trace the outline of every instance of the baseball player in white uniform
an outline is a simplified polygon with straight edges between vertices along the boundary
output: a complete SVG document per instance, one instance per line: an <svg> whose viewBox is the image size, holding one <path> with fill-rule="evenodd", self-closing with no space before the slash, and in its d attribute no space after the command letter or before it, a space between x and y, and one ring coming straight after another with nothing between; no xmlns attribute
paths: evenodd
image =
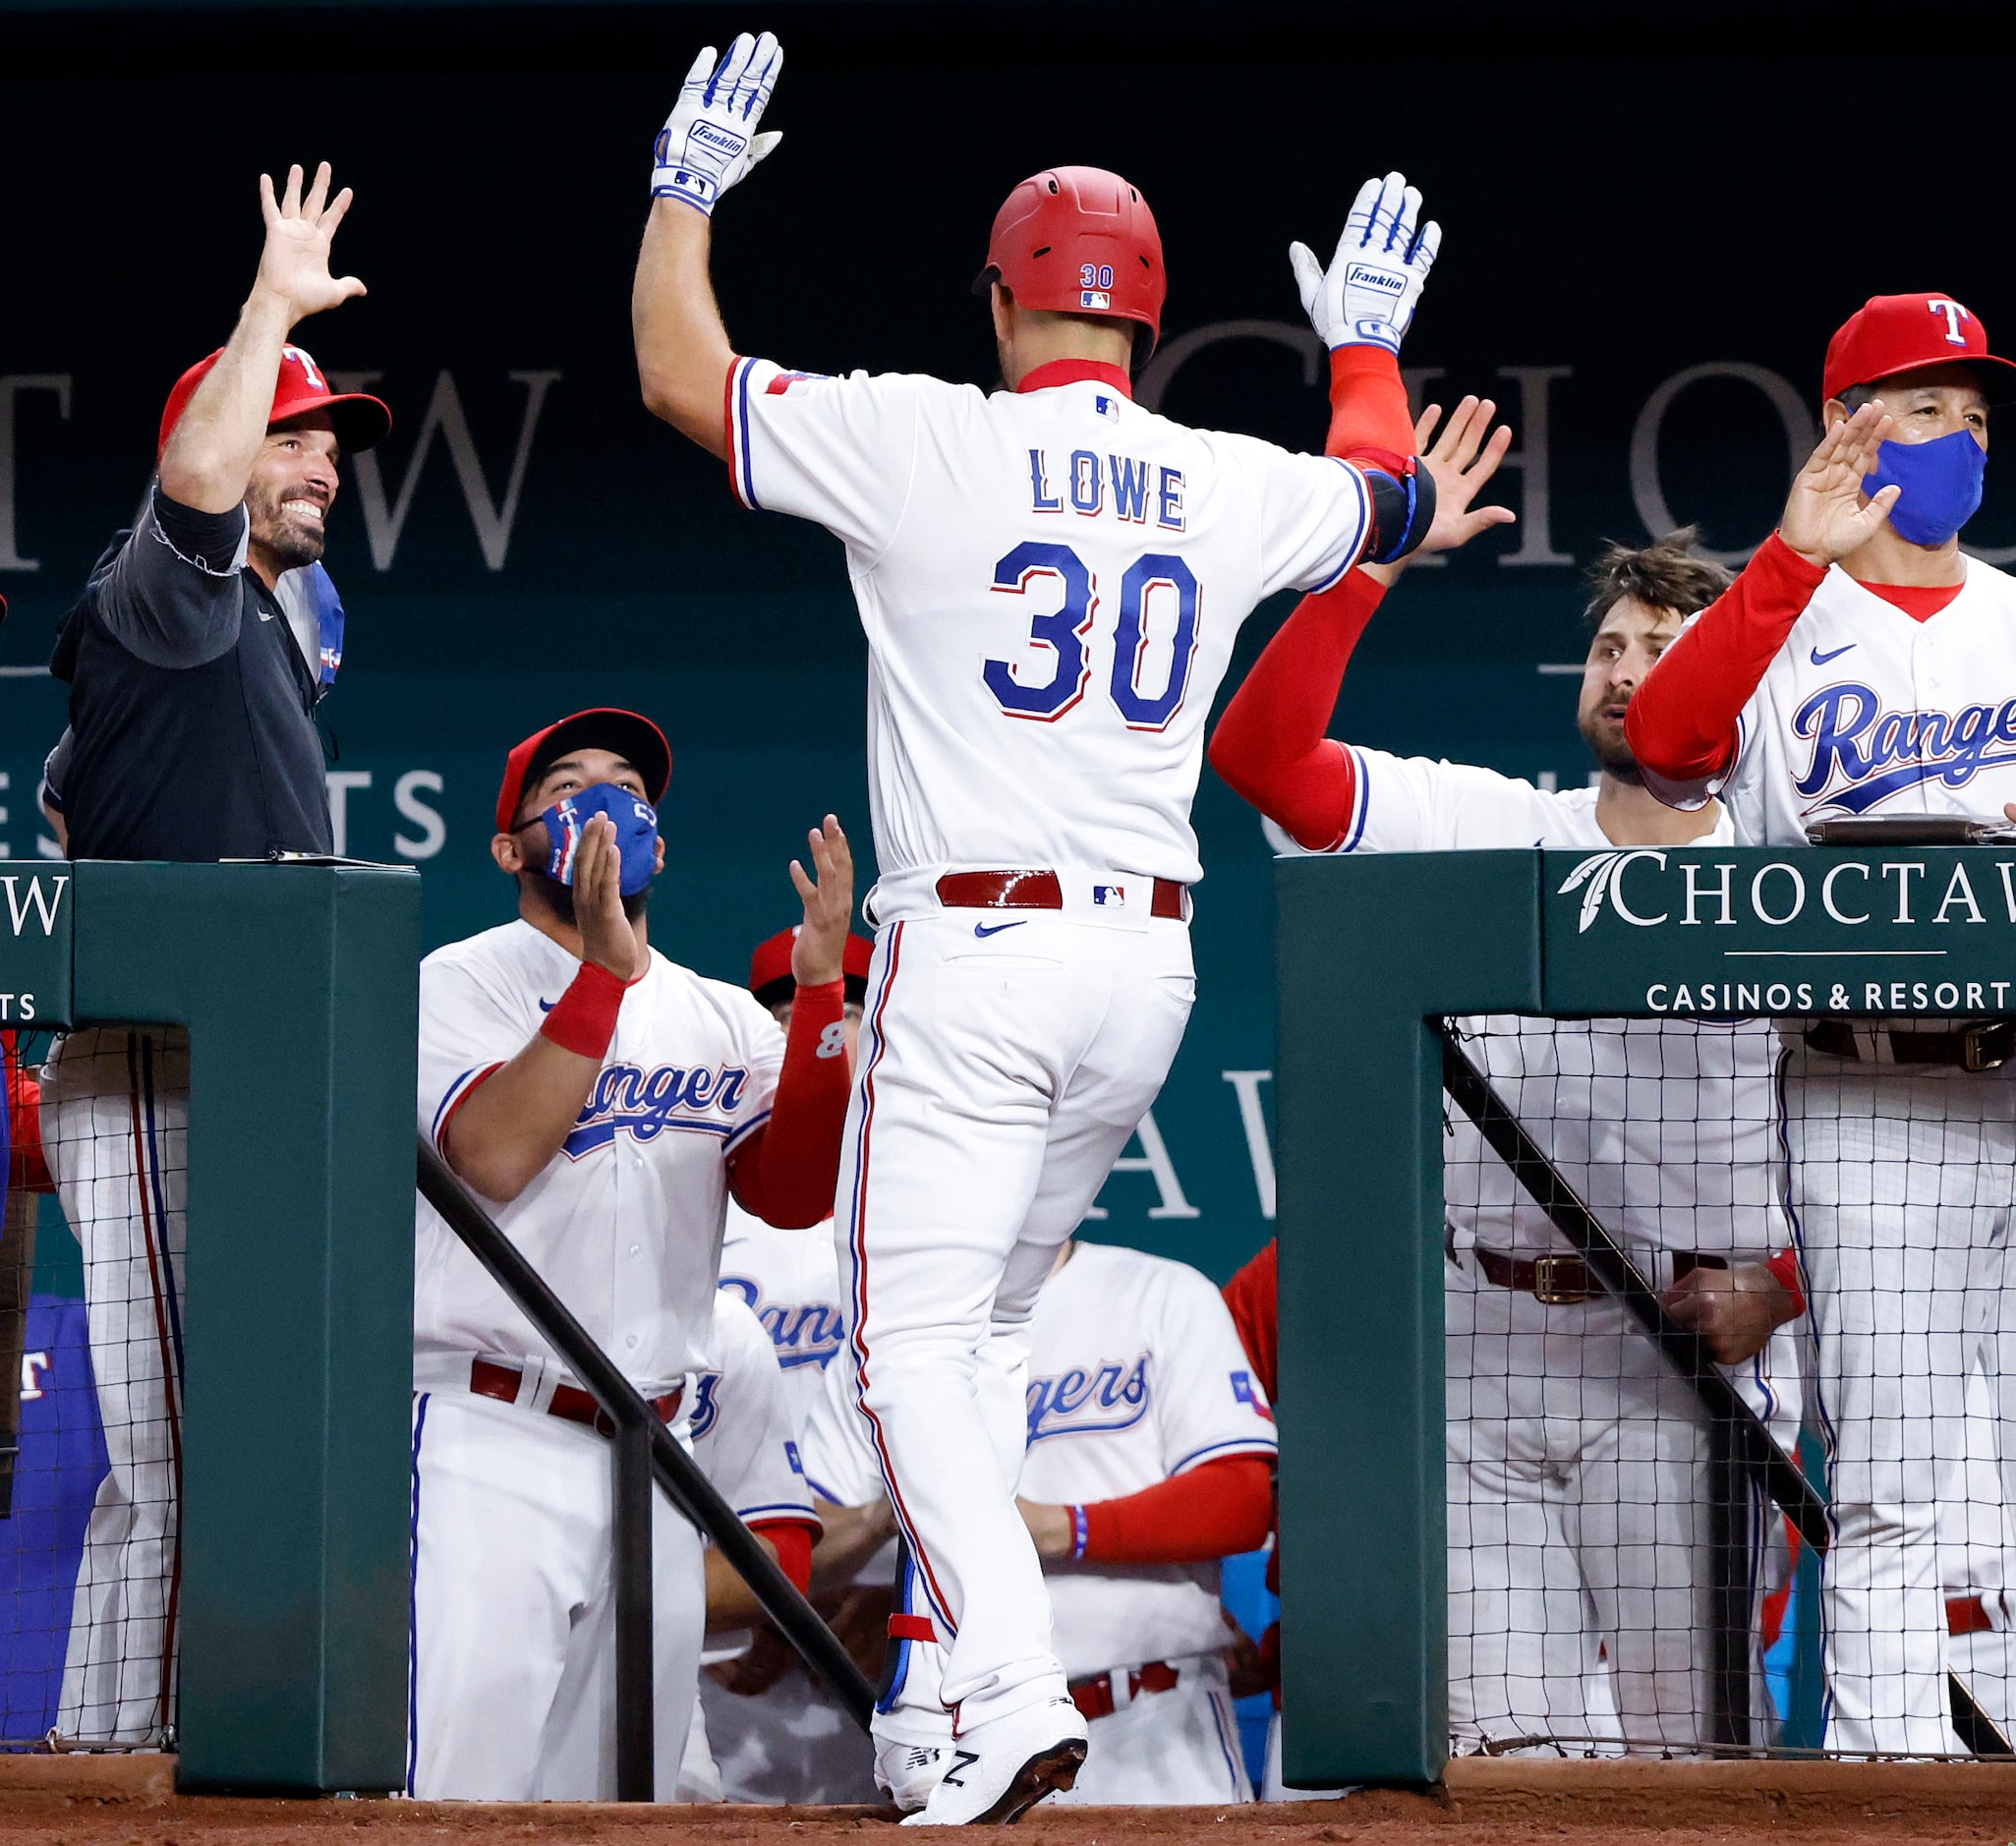
<svg viewBox="0 0 2016 1846"><path fill-rule="evenodd" d="M2016 582L1959 548L1959 532L1980 502L1990 401L2008 396L2013 367L1991 355L1979 317L1945 294L1873 297L1834 334L1823 370L1825 436L1796 479L1781 523L1727 593L1672 648L1632 707L1631 743L1653 788L1682 808L1721 795L1745 843L1799 849L1810 820L1849 816L1968 816L1999 822L2016 811L2016 757L2006 733L2016 698ZM1947 1647L1935 1545L1936 1429L1961 1417L1973 1345L2000 1322L2007 1223L2016 1199L2016 1024L1957 988L1932 1000L1948 1016L1811 1021L1791 1033L1784 1081L1792 1202L1816 1340L1815 1400L1829 1466L1834 1539L1823 1575L1829 1746L1847 1752L1937 1753L1955 1749L1945 1689ZM1907 914L1968 916L1959 894L1911 894Z"/></svg>
<svg viewBox="0 0 2016 1846"><path fill-rule="evenodd" d="M1666 1755L1708 1743L1712 1621L1705 1423L1697 1398L1521 1188L1466 1117L1453 1112L1446 1147L1450 1720L1457 1746L1503 1748L1523 1739L1607 1740ZM1799 1393L1791 1336L1771 1337L1800 1311L1788 1228L1778 1196L1772 1080L1777 1041L1766 1024L1535 1020L1505 1016L1464 1022L1498 1093L1583 1199L1726 1363L1744 1399L1788 1449L1797 1443ZM1597 785L1556 792L1477 767L1397 756L1324 736L1351 653L1394 573L1371 566L1297 607L1235 697L1211 742L1213 766L1307 850L1354 852L1547 847L1589 850L1734 837L1720 808L1677 815L1645 790L1623 737L1623 717L1651 663L1728 576L1686 556L1689 532L1637 551L1615 548L1598 563L1578 722L1601 769ZM1492 406L1466 400L1425 459L1440 474L1434 548L1461 543L1503 510L1466 511L1504 451L1504 433L1484 442Z"/></svg>
<svg viewBox="0 0 2016 1846"><path fill-rule="evenodd" d="M1949 1668L2007 1740L2016 1721L2016 1523L2012 1523L2004 1454L2012 1433L1997 1401L2006 1377L1998 1353L1984 1352L1970 1367L1964 1384L1965 1413L1961 1427L1939 1426L1936 1451L1946 1472L1937 1514L1939 1580L1944 1593Z"/></svg>
<svg viewBox="0 0 2016 1846"><path fill-rule="evenodd" d="M812 837L816 879L792 862L807 916L794 956L799 1002L788 1037L741 989L696 977L649 948L646 902L664 856L654 810L670 775L670 752L659 727L633 713L598 708L542 729L511 752L499 796L492 858L520 887L518 920L435 952L421 965L419 1121L452 1167L607 1354L669 1422L684 1401L686 1374L713 1365L718 1253L727 1194L783 1225L819 1223L834 1175L845 1092L840 963L852 890L845 840L833 817ZM606 1797L613 1788L613 1662L609 1464L593 1401L439 1217L422 1203L417 1221L411 1791L419 1795L498 1799ZM686 1737L703 1621L701 1538L684 1520L662 1508L655 1522L659 1789L673 1789Z"/></svg>
<svg viewBox="0 0 2016 1846"><path fill-rule="evenodd" d="M1415 474L1396 354L1438 242L1398 174L1364 189L1329 272L1301 251L1296 274L1332 331L1343 415L1327 456L1295 456L1249 438L1190 432L1134 404L1127 365L1157 334L1165 286L1159 238L1139 189L1100 169L1055 168L1019 185L999 213L984 273L1006 386L993 394L913 375L813 378L733 352L709 278L710 212L777 139L758 130L781 58L769 34L697 59L660 140L632 313L646 405L726 462L744 503L818 521L841 540L870 650L869 751L880 882L868 905L878 945L837 1218L864 1409L949 1660L942 1690L973 1767L933 1792L926 1823L1009 1819L1075 1775L1087 1735L1055 1650L1039 1559L1011 1501L1021 1445L1019 1363L980 1364L987 1345L1022 1346L1039 1283L1153 1098L1179 1044L1192 998L1187 888L1200 875L1189 819L1208 707L1246 613L1277 588L1328 585L1364 555L1398 556L1427 523L1427 491Z"/></svg>
<svg viewBox="0 0 2016 1846"><path fill-rule="evenodd" d="M1030 1326L1024 1424L1027 1445L1015 1494L1045 1566L1071 1698L1090 1725L1089 1758L1066 1802L1094 1805L1205 1805L1251 1800L1223 1655L1230 1637L1219 1595L1219 1559L1263 1543L1271 1516L1275 1434L1271 1410L1222 1297L1204 1276L1184 1265L1120 1246L1067 1242L1039 1294ZM918 1811L944 1774L964 1774L971 1762L937 1691L944 1656L913 1566L883 1698L887 1718L876 1777L901 1808ZM822 1492L867 1497L880 1487L876 1459L862 1420L840 1392L829 1393L808 1433L808 1470Z"/></svg>

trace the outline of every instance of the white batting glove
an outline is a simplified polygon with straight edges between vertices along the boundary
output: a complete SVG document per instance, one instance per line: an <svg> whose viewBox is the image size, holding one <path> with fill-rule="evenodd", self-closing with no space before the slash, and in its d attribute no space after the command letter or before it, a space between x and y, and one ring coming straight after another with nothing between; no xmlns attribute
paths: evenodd
<svg viewBox="0 0 2016 1846"><path fill-rule="evenodd" d="M718 63L715 46L704 47L687 73L676 104L656 142L651 196L677 198L709 216L719 197L741 179L781 141L781 134L756 132L781 67L782 53L776 37L767 31L759 37L740 33Z"/></svg>
<svg viewBox="0 0 2016 1846"><path fill-rule="evenodd" d="M1290 256L1303 306L1316 332L1332 350L1354 344L1376 345L1397 354L1419 300L1420 293L1439 249L1441 226L1432 220L1416 231L1422 196L1397 172L1366 181L1359 191L1327 272L1308 247L1298 242L1291 245Z"/></svg>

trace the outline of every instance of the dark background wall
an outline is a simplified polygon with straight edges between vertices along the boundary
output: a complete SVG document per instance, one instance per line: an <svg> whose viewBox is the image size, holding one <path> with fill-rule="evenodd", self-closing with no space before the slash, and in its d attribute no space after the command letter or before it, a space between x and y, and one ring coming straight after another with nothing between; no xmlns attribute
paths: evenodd
<svg viewBox="0 0 2016 1846"><path fill-rule="evenodd" d="M1360 178L1397 163L1423 187L1446 242L1404 360L1442 402L1467 389L1497 395L1521 433L1502 494L1522 525L1408 581L1370 631L1339 713L1340 735L1580 781L1569 664L1583 655L1578 573L1607 537L1639 542L1670 515L1737 558L1767 532L1813 406L1827 333L1871 292L1939 287L2013 337L2016 278L1997 225L2016 162L2000 112L2008 67L1957 52L1909 69L1845 61L1826 14L1446 8L1402 19L1337 8L1320 28L1285 9L1023 8L938 6L0 9L0 585L16 611L0 638L0 847L36 857L35 770L63 721L61 688L34 672L89 562L144 490L162 397L180 370L225 337L259 255L258 171L326 156L359 197L336 250L372 295L298 330L324 369L374 375L399 421L370 468L347 465L327 560L351 613L344 677L324 713L353 853L421 864L431 943L502 920L512 895L484 851L501 753L530 727L591 701L632 703L663 722L678 753L655 940L702 971L735 977L753 942L794 914L783 866L821 811L837 810L869 855L862 751L864 663L837 544L816 530L735 509L720 469L642 411L631 366L626 303L653 136L698 44L769 22L788 54L770 119L784 146L718 214L720 291L738 346L808 370L907 369L992 381L985 311L967 293L997 202L1027 171L1066 160L1121 167L1156 206L1172 269L1161 406L1175 416L1314 446L1325 412L1285 254L1294 236L1327 249ZM1209 875L1197 897L1201 1004L1156 1120L1179 1186L1137 1167L1108 1184L1105 1232L1228 1271L1268 1234L1240 1100L1272 1063L1269 848L1256 819L1207 774L1197 806ZM1992 468L1974 542L2016 549L2016 490ZM1270 606L1247 626L1236 674L1287 610Z"/></svg>

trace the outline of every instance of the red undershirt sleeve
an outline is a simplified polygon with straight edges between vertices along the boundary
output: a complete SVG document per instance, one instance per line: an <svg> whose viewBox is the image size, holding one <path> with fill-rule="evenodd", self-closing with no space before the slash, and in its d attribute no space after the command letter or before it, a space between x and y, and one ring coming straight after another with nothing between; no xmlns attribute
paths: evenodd
<svg viewBox="0 0 2016 1846"><path fill-rule="evenodd" d="M801 1521L757 1522L749 1529L755 1533L770 1540L776 1548L778 1566L802 1595L808 1593L811 1579L812 1555L818 1529Z"/></svg>
<svg viewBox="0 0 2016 1846"><path fill-rule="evenodd" d="M833 1212L842 1134L850 1091L850 1072L839 1033L829 1030L843 1019L844 982L838 980L816 987L797 987L782 1064L769 1121L743 1143L729 1161L729 1185L738 1203L768 1223L781 1229L804 1229L818 1224Z"/></svg>
<svg viewBox="0 0 2016 1846"><path fill-rule="evenodd" d="M1398 479L1406 474L1415 454L1413 423L1395 354L1377 346L1354 345L1338 348L1330 354L1332 416L1325 447L1326 454L1376 467Z"/></svg>
<svg viewBox="0 0 2016 1846"><path fill-rule="evenodd" d="M1363 572L1352 571L1332 590L1304 598L1273 638L1224 712L1208 745L1211 765L1235 791L1287 831L1301 845L1314 851L1335 847L1345 836L1354 807L1356 775L1349 750L1326 734L1352 652L1386 591Z"/></svg>
<svg viewBox="0 0 2016 1846"><path fill-rule="evenodd" d="M6 1070L9 1116L9 1189L50 1194L57 1189L46 1163L40 1132L40 1085L10 1060Z"/></svg>
<svg viewBox="0 0 2016 1846"><path fill-rule="evenodd" d="M1268 1456L1251 1454L1227 1457L1206 1463L1132 1495L1087 1504L1081 1509L1086 1535L1082 1555L1086 1562L1152 1564L1209 1560L1255 1550L1265 1541L1272 1518L1272 1465Z"/></svg>
<svg viewBox="0 0 2016 1846"><path fill-rule="evenodd" d="M1631 700L1626 717L1626 737L1640 767L1683 796L1700 790L1734 769L1739 750L1738 718L1826 573L1796 554L1774 531L1732 584L1667 650Z"/></svg>

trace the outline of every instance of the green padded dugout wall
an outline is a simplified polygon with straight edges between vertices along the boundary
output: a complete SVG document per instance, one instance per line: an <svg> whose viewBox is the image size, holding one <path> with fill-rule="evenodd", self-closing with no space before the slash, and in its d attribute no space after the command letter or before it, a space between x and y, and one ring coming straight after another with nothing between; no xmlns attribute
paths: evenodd
<svg viewBox="0 0 2016 1846"><path fill-rule="evenodd" d="M1772 850L1688 847L1283 859L1277 867L1280 1029L1278 1118L1281 1380L1284 1774L1292 1786L1433 1783L1446 1761L1446 1553L1444 1466L1440 1056L1424 1020L1438 1014L1497 1010L1606 1016L2000 1014L2016 1012L2016 850L1996 847Z"/></svg>
<svg viewBox="0 0 2016 1846"><path fill-rule="evenodd" d="M189 1026L192 1062L185 1362L180 1783L184 1788L311 1791L399 1787L404 1769L419 877L409 870L295 865L86 864L16 866L0 935L0 992L37 986L34 1024L167 1021ZM29 902L31 877L47 909Z"/></svg>

